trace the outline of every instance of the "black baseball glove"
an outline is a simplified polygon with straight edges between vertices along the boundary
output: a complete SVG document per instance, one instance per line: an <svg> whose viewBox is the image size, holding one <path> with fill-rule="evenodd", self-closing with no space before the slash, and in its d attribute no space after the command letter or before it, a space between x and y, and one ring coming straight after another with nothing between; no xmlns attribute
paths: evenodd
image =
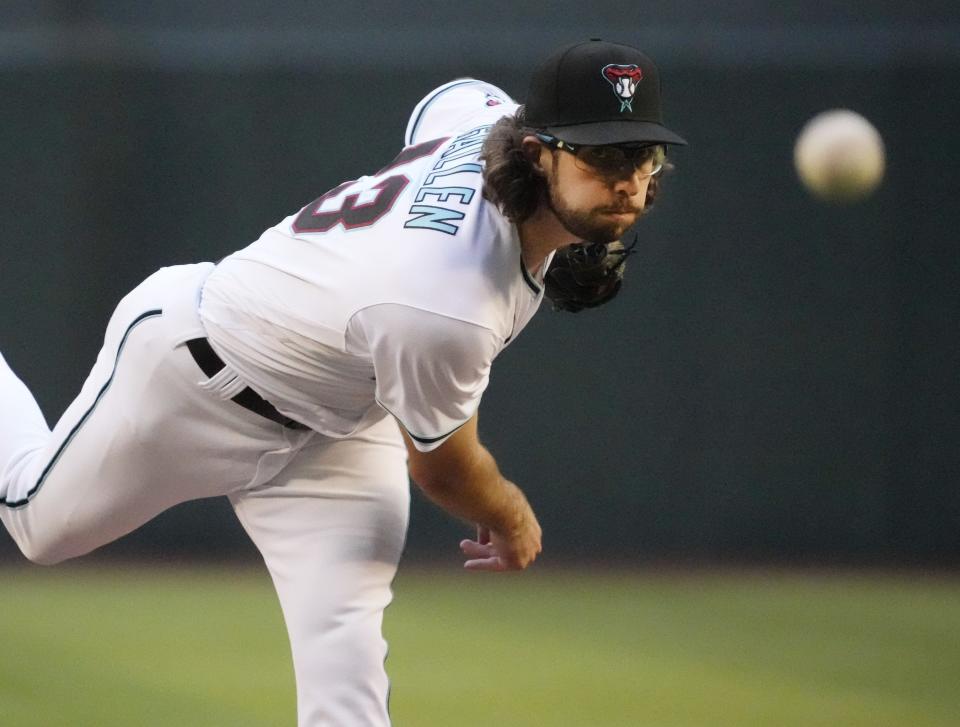
<svg viewBox="0 0 960 727"><path fill-rule="evenodd" d="M575 312L605 304L617 295L622 285L626 264L626 258L631 254L636 243L636 238L627 248L619 241L608 243L583 243L571 245L556 252L544 277L546 296L550 298L554 309Z"/></svg>

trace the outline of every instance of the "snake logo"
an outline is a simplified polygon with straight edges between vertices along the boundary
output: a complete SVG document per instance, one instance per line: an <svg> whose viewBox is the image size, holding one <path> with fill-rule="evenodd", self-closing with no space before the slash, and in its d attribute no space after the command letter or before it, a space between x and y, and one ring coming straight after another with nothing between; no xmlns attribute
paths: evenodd
<svg viewBox="0 0 960 727"><path fill-rule="evenodd" d="M634 64L629 65L609 64L604 66L601 72L603 76L611 85L615 94L620 102L620 112L633 111L632 106L633 97L636 91L638 82L642 80L643 76L641 68Z"/></svg>
<svg viewBox="0 0 960 727"><path fill-rule="evenodd" d="M489 107L500 105L503 103L503 99L500 97L490 92L485 92L486 101L485 105Z"/></svg>

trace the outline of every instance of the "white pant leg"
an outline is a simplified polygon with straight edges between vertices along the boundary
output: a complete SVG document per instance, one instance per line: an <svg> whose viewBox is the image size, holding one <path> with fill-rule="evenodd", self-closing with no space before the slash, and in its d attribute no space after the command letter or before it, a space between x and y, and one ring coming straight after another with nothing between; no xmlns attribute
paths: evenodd
<svg viewBox="0 0 960 727"><path fill-rule="evenodd" d="M269 486L231 496L237 515L263 555L281 602L292 650L297 686L299 727L382 727L390 724L387 705L389 684L384 667L387 649L381 630L383 611L392 599L391 584L404 546L409 510L409 488L405 451L394 421L389 417L358 436L338 441L317 436Z"/></svg>
<svg viewBox="0 0 960 727"><path fill-rule="evenodd" d="M36 562L51 563L78 556L126 534L169 507L186 500L222 494L271 479L313 434L286 429L201 386L207 380L182 342L204 334L195 309L199 289L212 264L162 268L123 299L108 324L103 348L81 392L49 433L30 393L5 365L0 368L0 434L0 518L25 555Z"/></svg>
<svg viewBox="0 0 960 727"><path fill-rule="evenodd" d="M0 354L0 498L6 499L7 488L6 483L22 481L21 470L31 467L37 452L47 445L51 433L44 417L32 394L23 382L12 371L4 358Z"/></svg>

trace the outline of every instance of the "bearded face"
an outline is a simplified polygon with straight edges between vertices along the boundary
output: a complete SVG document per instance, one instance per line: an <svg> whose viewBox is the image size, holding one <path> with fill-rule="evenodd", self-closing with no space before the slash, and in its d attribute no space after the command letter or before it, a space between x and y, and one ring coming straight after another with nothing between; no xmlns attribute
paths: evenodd
<svg viewBox="0 0 960 727"><path fill-rule="evenodd" d="M548 204L551 210L565 228L580 239L588 242L607 243L619 240L627 229L635 223L643 209L643 203L636 201L645 199L645 187L636 198L613 191L608 183L592 179L590 185L576 184L576 195L566 192L574 186L563 180L558 157L554 157L554 163L548 175Z"/></svg>

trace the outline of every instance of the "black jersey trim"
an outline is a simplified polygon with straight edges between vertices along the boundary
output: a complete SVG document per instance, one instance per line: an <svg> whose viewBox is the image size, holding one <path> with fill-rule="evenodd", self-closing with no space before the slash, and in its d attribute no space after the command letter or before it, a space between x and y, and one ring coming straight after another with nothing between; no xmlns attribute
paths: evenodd
<svg viewBox="0 0 960 727"><path fill-rule="evenodd" d="M477 79L464 79L463 81L457 82L452 82L436 92L424 105L418 113L410 132L408 140L404 140L409 144L413 144L420 123L425 113L435 100L448 91L459 86L478 83Z"/></svg>
<svg viewBox="0 0 960 727"><path fill-rule="evenodd" d="M412 433L406 425L387 407L378 399L376 399L377 404L394 417L407 434L414 440L422 444L431 444L447 438L461 428L471 420L469 418L455 427L445 434L435 437L429 438L425 437L421 437Z"/></svg>
<svg viewBox="0 0 960 727"><path fill-rule="evenodd" d="M93 403L78 421L42 472L36 484L27 494L25 498L14 502L8 502L5 497L0 499L0 503L11 509L24 506L29 503L43 485L47 477L67 447L90 416L112 383L115 375L120 355L131 332L135 327L145 320L163 315L161 308L141 313L128 327L121 339L110 376L98 393Z"/></svg>
<svg viewBox="0 0 960 727"><path fill-rule="evenodd" d="M525 281L532 291L538 296L541 292L541 287L534 279L528 271L523 262L522 255L520 261L520 266L523 277Z"/></svg>
<svg viewBox="0 0 960 727"><path fill-rule="evenodd" d="M409 436L416 441L422 444L431 444L444 439L450 436L467 423L463 422L447 433L438 437L430 438L425 438L414 435L407 430Z"/></svg>

